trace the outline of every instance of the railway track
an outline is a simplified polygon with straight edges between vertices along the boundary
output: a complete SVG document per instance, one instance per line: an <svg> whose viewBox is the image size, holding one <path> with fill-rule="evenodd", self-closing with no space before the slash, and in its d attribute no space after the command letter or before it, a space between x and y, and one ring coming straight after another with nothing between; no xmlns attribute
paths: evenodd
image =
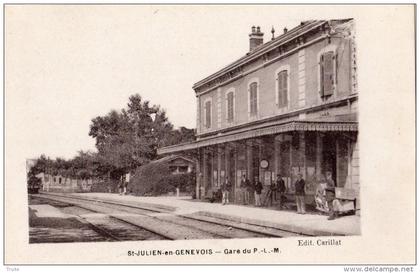
<svg viewBox="0 0 420 273"><path fill-rule="evenodd" d="M69 204L74 208L85 210L85 213L79 213L80 217L90 225L96 231L114 241L133 240L170 240L193 239L216 239L239 238L255 238L305 236L304 234L278 229L244 223L236 222L224 219L202 215L198 213L186 214L174 214L173 209L162 207L152 207L141 204L123 204L112 201L72 196L65 196L54 194L38 194L31 197L38 198L51 202ZM120 226L119 232L115 232L116 226ZM97 217L101 215L104 217Z"/></svg>
<svg viewBox="0 0 420 273"><path fill-rule="evenodd" d="M57 234L57 231L49 232L43 225L34 227L32 232L30 231L30 242L35 243L50 242L54 243L59 242L86 241L111 241L166 240L171 240L163 234L157 234L151 231L109 215L99 213L95 210L90 209L72 204L72 203L44 198L31 196L31 203L40 204L47 204L60 209L65 214L73 216L71 220L79 223L79 229L88 229L92 232L78 232L68 237L69 233L74 233L74 230L68 231L64 228L60 228L62 234Z"/></svg>

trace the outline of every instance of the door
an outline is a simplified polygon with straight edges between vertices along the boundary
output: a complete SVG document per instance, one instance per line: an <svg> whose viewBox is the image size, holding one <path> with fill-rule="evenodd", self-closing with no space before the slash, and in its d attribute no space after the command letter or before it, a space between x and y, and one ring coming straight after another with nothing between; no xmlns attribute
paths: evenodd
<svg viewBox="0 0 420 273"><path fill-rule="evenodd" d="M323 139L324 140L323 147L323 164L322 172L325 176L326 171L331 171L332 173L332 177L334 181L336 186L337 186L337 157L336 140L335 136L331 134L327 134Z"/></svg>

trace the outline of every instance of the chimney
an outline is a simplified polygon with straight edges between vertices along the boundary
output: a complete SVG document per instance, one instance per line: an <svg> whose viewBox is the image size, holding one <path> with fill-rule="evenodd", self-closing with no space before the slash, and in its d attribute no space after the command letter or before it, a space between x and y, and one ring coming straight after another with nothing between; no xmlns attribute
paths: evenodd
<svg viewBox="0 0 420 273"><path fill-rule="evenodd" d="M256 26L252 26L251 30L253 31L249 34L250 47L250 51L254 50L257 47L263 44L263 37L264 33L262 33L259 26L255 27Z"/></svg>
<svg viewBox="0 0 420 273"><path fill-rule="evenodd" d="M284 34L287 33L288 30L285 26L284 30Z"/></svg>

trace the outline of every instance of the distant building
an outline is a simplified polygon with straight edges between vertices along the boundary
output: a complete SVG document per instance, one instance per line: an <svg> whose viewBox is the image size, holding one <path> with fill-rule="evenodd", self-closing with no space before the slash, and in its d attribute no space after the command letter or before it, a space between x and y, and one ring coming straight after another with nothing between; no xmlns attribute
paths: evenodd
<svg viewBox="0 0 420 273"><path fill-rule="evenodd" d="M195 150L198 154L197 175L197 197L204 198L216 191L228 176L233 183L233 193L239 190L241 176L246 176L251 180L258 179L267 187L279 173L285 179L288 193L294 193L294 182L299 172L307 182L307 193L312 195L316 186L327 171L331 171L337 187L359 190L358 100L357 69L354 22L351 18L341 20L322 20L306 21L291 30L284 29L284 33L274 38L263 44L263 34L259 27L252 27L249 37L250 50L246 55L193 85L197 99L197 140L191 143L164 147L158 150L159 155Z"/></svg>
<svg viewBox="0 0 420 273"><path fill-rule="evenodd" d="M169 169L172 173L172 174L191 173L193 170L196 163L195 160L189 158L184 156L178 155L170 155L157 160L151 162L152 164L155 163L164 163L168 165Z"/></svg>
<svg viewBox="0 0 420 273"><path fill-rule="evenodd" d="M47 192L90 192L93 184L96 182L91 179L74 179L66 177L59 175L53 175L41 173L36 176L41 179L42 185L41 190Z"/></svg>

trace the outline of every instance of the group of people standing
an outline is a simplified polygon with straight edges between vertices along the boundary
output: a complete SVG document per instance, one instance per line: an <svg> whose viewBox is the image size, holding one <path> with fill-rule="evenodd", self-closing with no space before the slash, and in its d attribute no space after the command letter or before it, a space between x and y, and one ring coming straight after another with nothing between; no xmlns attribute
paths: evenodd
<svg viewBox="0 0 420 273"><path fill-rule="evenodd" d="M262 200L261 196L263 188L263 184L259 181L258 177L254 177L253 183L244 175L241 180L240 187L240 197L243 202L243 204L248 205L254 203L254 205L258 207L262 206ZM284 194L286 190L285 183L279 174L277 180L270 185L270 191L268 195L268 200L271 206L276 200L280 200L280 208L282 208L284 199L285 199ZM221 184L222 196L222 204L224 205L229 203L229 196L232 186L229 177L226 177L225 181Z"/></svg>
<svg viewBox="0 0 420 273"><path fill-rule="evenodd" d="M326 173L326 179L322 179L316 188L315 201L316 209L330 215L329 220L335 219L336 215L333 208L333 204L335 197L335 183L332 177L332 173L328 171ZM263 186L258 177L254 177L254 181L252 182L244 175L241 180L240 187L240 198L245 205L253 204L258 207L262 206L261 193L262 195ZM265 198L265 205L271 206L278 201L279 207L282 210L287 199L285 195L286 189L285 183L280 174L278 174L276 180L271 183ZM298 214L305 214L306 210L305 191L306 183L301 173L299 173L294 184L296 205ZM227 177L221 187L222 193L222 204L224 205L229 203L229 197L232 187L229 177Z"/></svg>
<svg viewBox="0 0 420 273"><path fill-rule="evenodd" d="M262 183L259 181L258 177L255 177L253 182L250 182L248 178L244 175L241 180L240 189L241 187L241 198L244 204L248 205L252 203L252 198L253 196L255 206L261 206L261 195L263 187Z"/></svg>

